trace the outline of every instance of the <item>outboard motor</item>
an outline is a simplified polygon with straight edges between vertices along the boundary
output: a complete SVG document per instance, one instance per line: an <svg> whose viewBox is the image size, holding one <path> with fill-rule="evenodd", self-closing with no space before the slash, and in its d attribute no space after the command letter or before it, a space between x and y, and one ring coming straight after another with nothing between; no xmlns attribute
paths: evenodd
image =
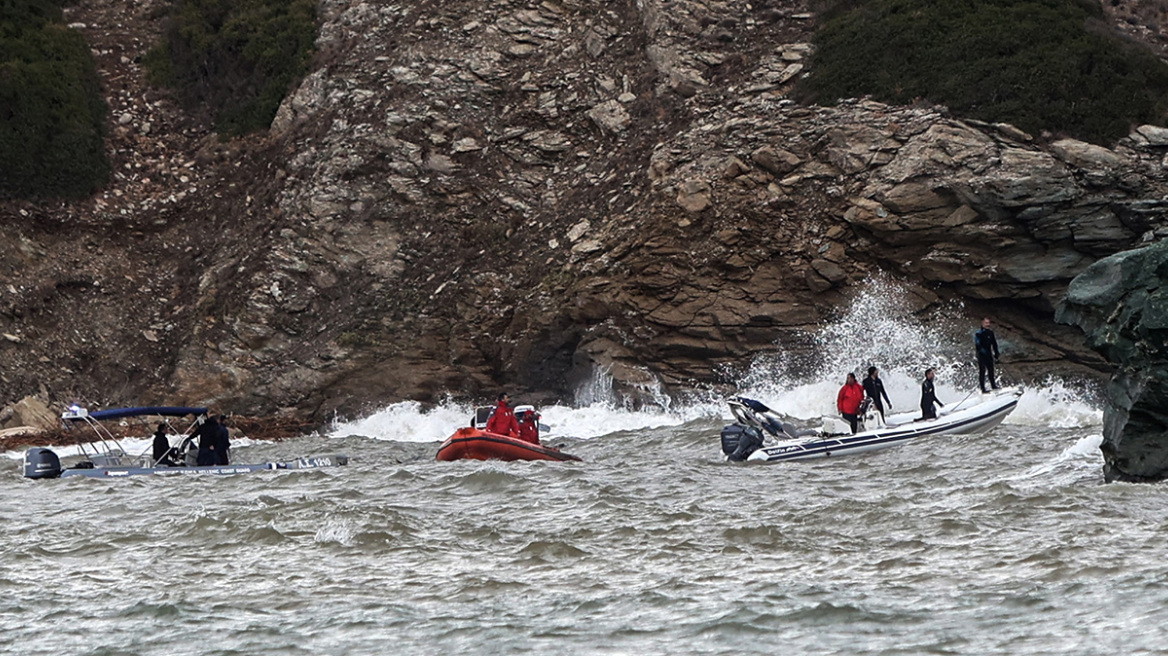
<svg viewBox="0 0 1168 656"><path fill-rule="evenodd" d="M55 478L61 475L62 469L59 457L51 449L38 447L27 450L24 457L24 476L32 479Z"/></svg>
<svg viewBox="0 0 1168 656"><path fill-rule="evenodd" d="M763 436L759 428L736 423L724 427L721 432L722 450L731 462L740 462L745 460L755 451L763 445Z"/></svg>

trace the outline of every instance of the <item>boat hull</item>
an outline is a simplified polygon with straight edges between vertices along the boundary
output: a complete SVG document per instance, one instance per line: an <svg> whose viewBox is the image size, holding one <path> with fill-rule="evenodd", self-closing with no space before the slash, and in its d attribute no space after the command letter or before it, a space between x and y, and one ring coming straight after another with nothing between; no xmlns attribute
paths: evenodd
<svg viewBox="0 0 1168 656"><path fill-rule="evenodd" d="M96 478L115 478L144 475L171 476L206 475L226 475L251 473L259 471L314 469L328 467L343 466L348 464L348 457L343 455L331 455L300 458L288 461L253 464L182 467L115 467L69 468L61 471L60 477L82 476Z"/></svg>
<svg viewBox="0 0 1168 656"><path fill-rule="evenodd" d="M937 419L917 421L866 431L853 435L827 437L800 441L790 441L760 448L747 458L747 462L776 462L828 457L862 453L885 449L916 439L939 435L961 435L982 433L999 425L1016 407L1020 396L1019 392L1010 391Z"/></svg>
<svg viewBox="0 0 1168 656"><path fill-rule="evenodd" d="M467 427L459 429L439 447L435 458L440 461L452 461L465 459L482 460L501 460L505 461L526 460L581 461L579 457L565 453L557 449L529 443L512 437L487 432L476 428Z"/></svg>

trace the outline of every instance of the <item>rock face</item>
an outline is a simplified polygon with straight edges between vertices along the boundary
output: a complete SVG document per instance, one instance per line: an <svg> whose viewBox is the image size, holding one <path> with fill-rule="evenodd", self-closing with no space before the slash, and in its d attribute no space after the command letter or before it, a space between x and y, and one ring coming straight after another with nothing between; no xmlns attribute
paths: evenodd
<svg viewBox="0 0 1168 656"><path fill-rule="evenodd" d="M61 419L43 400L34 396L28 396L13 404L0 409L0 430L12 430L22 428L38 430L47 430L58 428L61 424Z"/></svg>
<svg viewBox="0 0 1168 656"><path fill-rule="evenodd" d="M489 399L503 386L528 398L568 398L600 368L612 374L615 390L637 400L726 381L721 371L766 351L795 350L876 271L888 271L909 286L914 311L960 303L972 314L990 313L1026 352L1014 371L1045 373L1103 366L1074 330L1052 324L1053 308L1072 278L1100 257L1168 235L1168 141L1146 126L1110 149L1066 139L1045 145L1011 127L955 120L941 107L893 107L860 99L831 107L800 107L785 96L810 63L811 16L806 0L733 3L690 0L574 0L416 3L322 2L318 66L283 103L270 134L224 143L173 116L164 97L138 103L140 55L150 46L156 11L118 0L91 0L72 9L91 37L107 35L97 53L117 108L158 126L153 131L113 130L115 184L84 204L0 204L6 239L0 241L0 402L11 402L44 387L52 398L102 402L208 404L247 414L286 412L322 420L404 399L433 400L448 394ZM147 36L120 33L141 24Z"/></svg>
<svg viewBox="0 0 1168 656"><path fill-rule="evenodd" d="M1102 446L1105 478L1109 481L1159 481L1168 478L1168 241L1111 256L1093 264L1071 282L1066 299L1058 308L1057 320L1080 326L1086 334L1088 345L1104 356L1116 369L1107 391L1107 404L1104 414L1104 439Z"/></svg>

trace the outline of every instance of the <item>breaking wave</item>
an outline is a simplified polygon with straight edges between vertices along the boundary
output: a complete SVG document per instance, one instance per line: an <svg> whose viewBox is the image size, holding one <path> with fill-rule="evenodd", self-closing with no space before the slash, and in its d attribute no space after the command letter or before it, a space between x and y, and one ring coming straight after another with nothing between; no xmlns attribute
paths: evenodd
<svg viewBox="0 0 1168 656"><path fill-rule="evenodd" d="M910 293L892 281L877 277L836 320L830 321L807 343L760 356L733 377L737 393L754 398L791 417L808 420L835 414L835 396L849 371L862 377L868 366L878 366L895 409L917 408L919 401L921 373L927 366L937 369L937 395L944 402L959 402L977 391L977 367L970 360L973 328L958 305L945 307L922 320L912 313ZM614 394L611 376L599 369L569 404L540 407L542 420L556 437L593 438L619 432L676 426L701 418L730 418L723 399L713 395L674 400L658 389L652 395L658 403L634 410ZM468 425L474 408L468 404L449 401L428 407L415 402L396 403L360 420L335 424L329 432L332 437L360 435L389 441L428 442L444 440L456 427ZM1005 420L1007 424L1055 428L1091 427L1101 425L1102 415L1087 384L1051 378L1041 383L1021 384L1024 393L1016 410ZM1007 365L999 375L1004 384L1013 384Z"/></svg>

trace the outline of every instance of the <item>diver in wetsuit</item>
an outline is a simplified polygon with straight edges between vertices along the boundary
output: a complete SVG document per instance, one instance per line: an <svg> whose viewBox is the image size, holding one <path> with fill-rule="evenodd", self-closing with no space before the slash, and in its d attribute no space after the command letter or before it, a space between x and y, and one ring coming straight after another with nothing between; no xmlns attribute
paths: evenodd
<svg viewBox="0 0 1168 656"><path fill-rule="evenodd" d="M868 375L863 382L863 388L868 397L872 399L875 406L880 415L882 425L884 422L884 417L885 409L880 397L887 403L888 409L892 409L892 404L884 388L882 380L878 376L878 369L874 366L868 368Z"/></svg>
<svg viewBox="0 0 1168 656"><path fill-rule="evenodd" d="M975 334L974 339L979 370L979 385L982 393L988 393L986 386L987 372L991 389L998 389L995 379L994 366L1000 355L996 338L990 327L991 321L988 317L983 319L981 329Z"/></svg>
<svg viewBox="0 0 1168 656"><path fill-rule="evenodd" d="M922 419L936 419L936 411L934 403L943 407L945 405L937 399L935 393L934 378L935 376L933 368L928 368L925 373L925 379L922 384L922 395L920 404L922 411Z"/></svg>

